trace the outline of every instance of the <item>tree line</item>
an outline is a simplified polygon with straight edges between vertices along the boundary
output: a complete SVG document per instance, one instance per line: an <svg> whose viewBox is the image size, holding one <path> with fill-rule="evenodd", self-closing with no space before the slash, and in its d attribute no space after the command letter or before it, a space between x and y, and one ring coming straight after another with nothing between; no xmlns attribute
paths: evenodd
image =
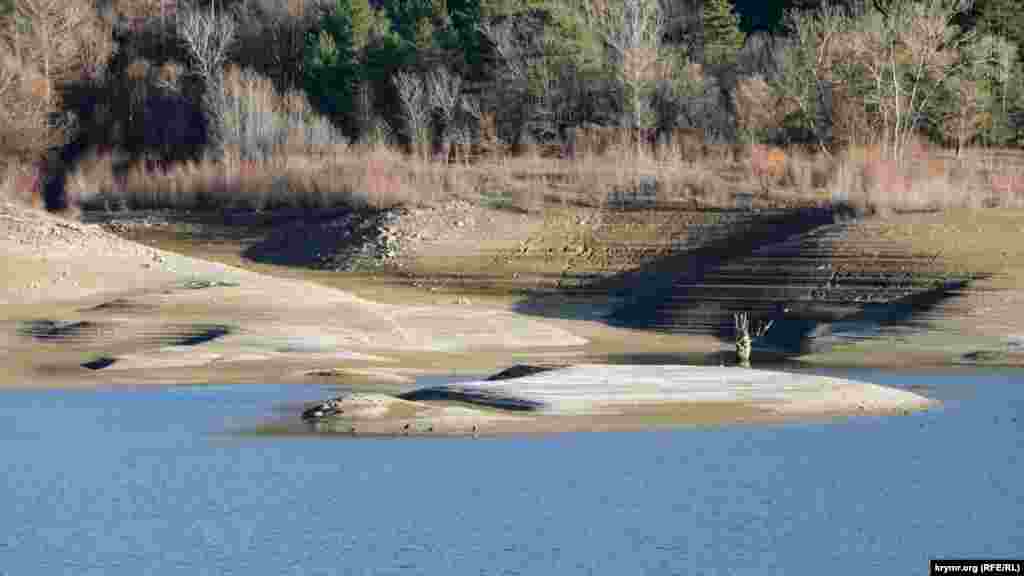
<svg viewBox="0 0 1024 576"><path fill-rule="evenodd" d="M790 0L782 2L707 0L177 0L172 19L161 0L0 0L0 146L0 157L35 156L71 140L90 126L107 134L130 134L138 117L119 117L127 109L102 103L130 81L132 63L139 58L184 70L182 99L199 112L190 116L204 131L204 153L218 157L229 128L222 76L225 64L234 63L270 80L280 92L299 91L351 141L380 140L425 154L459 143L502 142L512 145L558 143L583 126L610 127L650 139L670 139L682 129L711 141L810 146L827 154L852 145L877 145L897 158L916 137L959 148L969 145L1018 146L1024 141L1024 70L1019 46L1024 40L1024 12L1016 0ZM72 96L84 85L94 91L88 107Z"/></svg>

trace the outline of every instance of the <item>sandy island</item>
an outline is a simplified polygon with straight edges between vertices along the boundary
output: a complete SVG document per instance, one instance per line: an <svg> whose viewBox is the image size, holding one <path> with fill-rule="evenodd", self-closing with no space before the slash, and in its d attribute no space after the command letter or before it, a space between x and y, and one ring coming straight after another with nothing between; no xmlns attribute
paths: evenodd
<svg viewBox="0 0 1024 576"><path fill-rule="evenodd" d="M421 435L477 435L569 431L634 430L661 426L814 419L855 414L906 414L932 407L936 402L911 392L838 378L732 367L708 367L673 365L611 365L583 364L521 377L494 381L478 381L421 388L396 396L376 394L347 394L309 408L305 413L309 425L314 431L356 435L416 436Z"/></svg>

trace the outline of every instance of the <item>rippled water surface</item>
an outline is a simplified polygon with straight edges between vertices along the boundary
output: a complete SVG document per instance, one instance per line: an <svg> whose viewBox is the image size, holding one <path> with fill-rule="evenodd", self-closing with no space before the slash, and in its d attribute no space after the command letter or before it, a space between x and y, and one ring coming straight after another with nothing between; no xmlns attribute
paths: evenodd
<svg viewBox="0 0 1024 576"><path fill-rule="evenodd" d="M226 433L280 412L284 404L323 398L327 389L267 385L96 391L17 391L0 393L0 450L5 486L0 492L0 574L614 574L863 574L866 568L881 574L925 574L929 557L1020 556L1024 548L1024 460L1024 372L893 373L858 371L851 376L897 386L928 386L927 394L946 401L942 410L902 417L849 419L829 423L721 427L637 433L569 434L545 437L482 439L369 439L249 436Z"/></svg>

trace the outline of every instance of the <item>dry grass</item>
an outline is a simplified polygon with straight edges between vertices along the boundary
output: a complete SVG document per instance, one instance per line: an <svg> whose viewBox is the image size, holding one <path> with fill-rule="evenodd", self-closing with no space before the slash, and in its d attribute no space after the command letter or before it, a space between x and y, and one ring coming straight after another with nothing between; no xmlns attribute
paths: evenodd
<svg viewBox="0 0 1024 576"><path fill-rule="evenodd" d="M698 155L691 134L683 134L655 147L618 145L599 146L577 141L572 158L537 152L510 156L498 145L473 158L451 163L408 156L382 145L350 145L322 118L313 113L307 100L299 93L279 94L268 79L235 67L226 75L232 133L226 164L205 163L175 166L168 172L149 172L139 165L118 183L109 176L109 159L89 158L71 177L72 196L90 205L123 205L134 208L225 209L326 208L344 206L387 207L405 203L429 204L455 195L502 208L537 211L552 203L600 207L612 204L672 204L698 208L736 208L742 194L755 207L815 205L841 200L877 212L962 207L1017 206L1024 197L1024 156L970 150L960 158L917 144L902 163L886 159L878 147L852 147L833 157L792 148L702 144Z"/></svg>
<svg viewBox="0 0 1024 576"><path fill-rule="evenodd" d="M109 198L114 190L114 179L112 173L112 158L109 152L101 154L96 151L91 151L77 163L74 170L68 174L65 185L70 204L74 204L82 206L94 204L100 198Z"/></svg>
<svg viewBox="0 0 1024 576"><path fill-rule="evenodd" d="M891 211L926 210L940 210L950 208L973 208L1020 207L1024 198L1024 155L978 150L969 151L958 158L950 153L917 145L900 162L887 157L876 147L851 147L838 158L830 186L833 198L863 206L883 215Z"/></svg>
<svg viewBox="0 0 1024 576"><path fill-rule="evenodd" d="M42 208L42 193L39 172L35 167L14 161L9 161L0 165L0 199L10 200L24 205L28 205L37 208Z"/></svg>
<svg viewBox="0 0 1024 576"><path fill-rule="evenodd" d="M368 206L383 208L403 203L427 204L454 196L480 201L498 207L536 212L549 204L592 206L670 204L701 208L733 208L738 194L754 194L754 205L769 206L819 202L827 198L824 186L829 181L828 164L815 157L788 156L779 149L768 154L769 167L762 167L756 156L751 159L686 162L666 160L621 151L608 155L569 159L532 156L491 158L475 163L442 163L406 156L383 147L336 147L331 154L276 155L265 161L243 160L235 149L223 165L206 163L175 166L168 172L147 171L139 164L119 183L111 182L104 162L93 158L71 176L72 194L87 202L98 193L103 204L142 208L220 209L232 208L264 210L285 207L322 208L345 206Z"/></svg>
<svg viewBox="0 0 1024 576"><path fill-rule="evenodd" d="M148 171L140 164L131 169L121 181L112 183L111 189L92 199L92 206L123 206L134 209L172 208L177 209L237 209L268 210L287 207L318 209L347 206L384 208L423 199L412 192L412 182L423 182L423 175L411 171L401 157L384 150L371 150L331 158L302 156L279 158L266 162L234 160L226 164L201 163L177 165L167 172Z"/></svg>

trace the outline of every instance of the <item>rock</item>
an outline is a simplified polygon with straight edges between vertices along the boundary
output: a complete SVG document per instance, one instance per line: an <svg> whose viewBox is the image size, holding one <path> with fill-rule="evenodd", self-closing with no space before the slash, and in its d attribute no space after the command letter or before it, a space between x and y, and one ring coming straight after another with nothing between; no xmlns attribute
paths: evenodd
<svg viewBox="0 0 1024 576"><path fill-rule="evenodd" d="M304 420L316 422L333 418L343 417L347 419L366 420L371 420L383 417L392 405L401 402L397 398L376 394L363 394L349 393L315 405L303 411L302 416Z"/></svg>

